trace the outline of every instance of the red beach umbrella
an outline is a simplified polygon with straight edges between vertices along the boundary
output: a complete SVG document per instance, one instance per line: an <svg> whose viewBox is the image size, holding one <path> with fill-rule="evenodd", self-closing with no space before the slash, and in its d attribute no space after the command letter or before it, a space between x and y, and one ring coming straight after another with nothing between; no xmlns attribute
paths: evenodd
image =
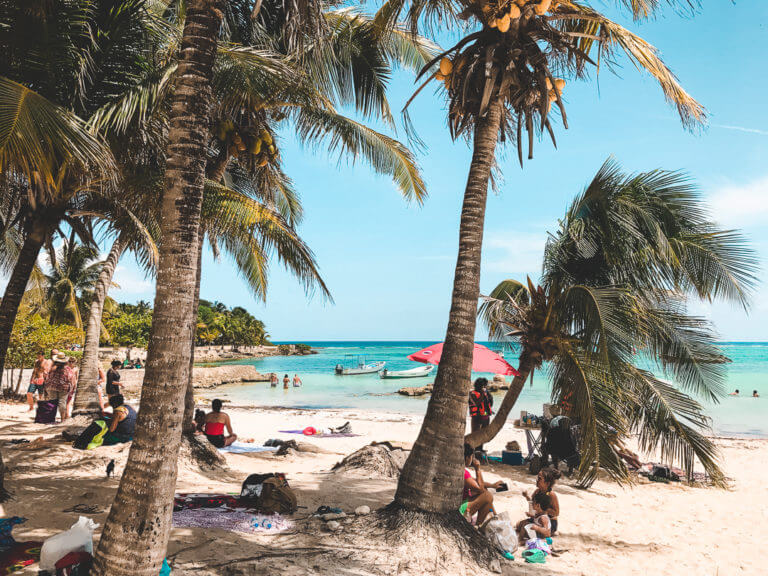
<svg viewBox="0 0 768 576"><path fill-rule="evenodd" d="M476 343L474 345L472 371L497 374L518 376L519 372L515 369L499 355L486 347ZM423 363L427 363L438 365L440 361L443 349L443 343L438 343L424 349L408 356L410 360Z"/></svg>

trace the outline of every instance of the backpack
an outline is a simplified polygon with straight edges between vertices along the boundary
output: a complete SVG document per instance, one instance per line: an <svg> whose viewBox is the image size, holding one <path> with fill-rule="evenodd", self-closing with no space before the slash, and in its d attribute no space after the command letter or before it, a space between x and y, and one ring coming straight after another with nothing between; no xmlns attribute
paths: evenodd
<svg viewBox="0 0 768 576"><path fill-rule="evenodd" d="M35 419L35 423L48 424L53 424L55 421L58 408L58 400L52 401L46 400L42 400L37 402L37 407Z"/></svg>
<svg viewBox="0 0 768 576"><path fill-rule="evenodd" d="M279 513L282 514L293 514L297 509L297 499L295 494L285 479L275 476L264 481L261 495L259 499L258 508L262 513L269 514Z"/></svg>
<svg viewBox="0 0 768 576"><path fill-rule="evenodd" d="M108 428L104 420L99 419L91 423L80 435L73 443L74 448L82 450L87 450L95 448L101 445Z"/></svg>
<svg viewBox="0 0 768 576"><path fill-rule="evenodd" d="M259 510L267 514L275 513L288 514L295 512L297 508L297 500L295 494L290 488L283 474L266 473L268 474L250 474L243 483L239 502L247 507Z"/></svg>

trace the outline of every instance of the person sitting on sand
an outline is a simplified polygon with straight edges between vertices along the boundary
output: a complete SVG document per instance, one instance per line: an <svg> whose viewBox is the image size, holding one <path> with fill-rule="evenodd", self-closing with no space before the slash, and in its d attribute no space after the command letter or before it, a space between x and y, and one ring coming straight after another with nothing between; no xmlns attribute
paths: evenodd
<svg viewBox="0 0 768 576"><path fill-rule="evenodd" d="M108 432L104 435L103 445L107 446L131 441L134 437L137 414L134 408L124 403L124 397L119 394L109 397L109 404L113 409L112 415L109 419L109 427Z"/></svg>
<svg viewBox="0 0 768 576"><path fill-rule="evenodd" d="M550 528L552 536L556 533L558 525L558 519L560 511L559 504L559 500L553 488L557 480L561 477L561 473L555 468L549 467L541 470L537 476L536 485L536 489L529 498L527 491L523 491L523 495L531 504L538 494L545 494L549 499L550 505L544 509L551 524ZM533 507L529 506L528 517L534 517L535 513Z"/></svg>
<svg viewBox="0 0 768 576"><path fill-rule="evenodd" d="M734 396L739 396L739 389L736 389L735 391L729 394L729 395Z"/></svg>
<svg viewBox="0 0 768 576"><path fill-rule="evenodd" d="M43 393L45 377L47 371L46 367L47 365L43 350L39 350L33 366L33 370L26 396L30 411L34 410L35 397L40 397Z"/></svg>
<svg viewBox="0 0 768 576"><path fill-rule="evenodd" d="M519 539L519 542L522 546L529 539L537 538L544 539L553 535L552 522L546 510L552 510L552 499L546 494L542 492L536 492L531 501L532 512L528 513L530 517L518 523L516 527Z"/></svg>
<svg viewBox="0 0 768 576"><path fill-rule="evenodd" d="M290 381L288 374L285 374L283 380L283 388L285 389L289 389L289 385Z"/></svg>
<svg viewBox="0 0 768 576"><path fill-rule="evenodd" d="M45 377L44 390L46 400L58 402L58 408L62 422L67 419L68 398L72 387L72 371L68 364L68 359L65 354L60 353L53 358L53 367Z"/></svg>
<svg viewBox="0 0 768 576"><path fill-rule="evenodd" d="M212 401L212 412L208 413L205 418L204 432L209 442L217 448L222 448L230 445L237 440L237 435L233 433L231 422L228 414L221 412L222 402L219 398ZM226 428L227 435L223 434Z"/></svg>
<svg viewBox="0 0 768 576"><path fill-rule="evenodd" d="M295 374L293 380L293 385L294 387L298 387L302 386L302 382L298 375L299 374Z"/></svg>
<svg viewBox="0 0 768 576"><path fill-rule="evenodd" d="M272 388L277 387L278 382L278 378L276 374L277 373L271 373L270 376L270 383Z"/></svg>
<svg viewBox="0 0 768 576"><path fill-rule="evenodd" d="M753 390L752 398L759 398L759 395L757 390Z"/></svg>
<svg viewBox="0 0 768 576"><path fill-rule="evenodd" d="M475 457L475 450L468 444L464 444L465 461L463 502L459 510L469 521L477 513L476 525L481 526L493 507L493 494L487 490L491 488L498 489L502 486L503 482L489 483L485 482L480 467L480 463ZM475 477L470 473L469 468L473 468L475 472Z"/></svg>

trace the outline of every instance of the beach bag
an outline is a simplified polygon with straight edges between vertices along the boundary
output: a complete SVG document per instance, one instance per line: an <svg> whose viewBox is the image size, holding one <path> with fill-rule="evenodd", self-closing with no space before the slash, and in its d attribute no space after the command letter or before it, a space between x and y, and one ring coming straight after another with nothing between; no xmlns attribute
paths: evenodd
<svg viewBox="0 0 768 576"><path fill-rule="evenodd" d="M43 543L40 554L40 570L52 572L55 570L55 564L71 552L79 552L83 551L89 554L93 554L93 532L99 526L90 519L81 515L78 520L69 530L53 536Z"/></svg>
<svg viewBox="0 0 768 576"><path fill-rule="evenodd" d="M484 529L485 535L494 546L503 552L507 552L514 553L518 546L518 538L513 524L510 520L507 512L504 512L492 518L485 524Z"/></svg>
<svg viewBox="0 0 768 576"><path fill-rule="evenodd" d="M252 474L248 476L242 484L240 498L240 503L250 508L255 508L261 495L264 481L275 476L274 472L265 474Z"/></svg>
<svg viewBox="0 0 768 576"><path fill-rule="evenodd" d="M261 494L258 500L257 509L266 514L293 514L297 509L297 499L295 494L288 484L284 477L275 476L267 479L263 482Z"/></svg>
<svg viewBox="0 0 768 576"><path fill-rule="evenodd" d="M84 551L78 552L71 552L55 563L56 572L56 576L88 576L92 563L92 555Z"/></svg>
<svg viewBox="0 0 768 576"><path fill-rule="evenodd" d="M93 422L87 427L73 443L73 447L80 450L88 450L96 448L102 444L104 436L108 430L108 427L105 421L100 419Z"/></svg>
<svg viewBox="0 0 768 576"><path fill-rule="evenodd" d="M46 424L53 424L55 421L58 408L58 400L52 401L46 400L42 400L37 402L37 407L35 419L35 423Z"/></svg>

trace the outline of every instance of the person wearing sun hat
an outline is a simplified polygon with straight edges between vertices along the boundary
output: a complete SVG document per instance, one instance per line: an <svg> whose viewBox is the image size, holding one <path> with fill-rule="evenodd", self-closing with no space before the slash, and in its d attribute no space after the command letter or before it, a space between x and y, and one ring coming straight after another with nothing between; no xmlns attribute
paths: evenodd
<svg viewBox="0 0 768 576"><path fill-rule="evenodd" d="M72 369L69 365L69 360L66 354L58 353L52 358L53 362L53 366L46 376L44 386L44 391L46 399L50 401L54 400L58 401L58 408L62 422L67 419L67 401L72 389L73 374Z"/></svg>

